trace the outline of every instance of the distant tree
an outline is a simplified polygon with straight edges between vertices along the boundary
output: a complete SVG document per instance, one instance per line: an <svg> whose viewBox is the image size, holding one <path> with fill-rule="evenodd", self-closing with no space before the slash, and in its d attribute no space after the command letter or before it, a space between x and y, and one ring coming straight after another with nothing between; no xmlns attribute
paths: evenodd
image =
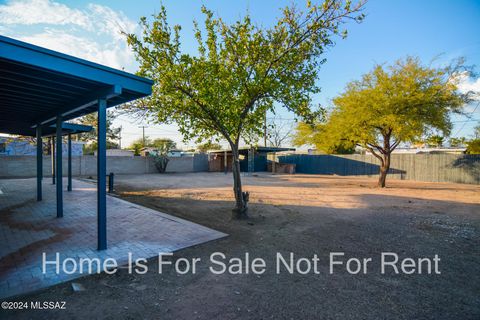
<svg viewBox="0 0 480 320"><path fill-rule="evenodd" d="M97 141L93 141L83 146L83 153L87 155L93 155L97 150ZM106 145L107 149L113 149L118 148L118 144L109 140L108 140Z"/></svg>
<svg viewBox="0 0 480 320"><path fill-rule="evenodd" d="M205 142L205 143L197 145L196 148L199 152L206 152L210 150L221 150L222 148L222 146L218 143L211 141L210 141Z"/></svg>
<svg viewBox="0 0 480 320"><path fill-rule="evenodd" d="M285 121L278 117L275 116L267 122L267 139L271 147L280 147L291 138L294 127L290 122Z"/></svg>
<svg viewBox="0 0 480 320"><path fill-rule="evenodd" d="M444 141L444 137L440 135L431 135L426 139L426 143L431 147L435 147L438 148L443 146Z"/></svg>
<svg viewBox="0 0 480 320"><path fill-rule="evenodd" d="M159 154L163 154L166 155L172 150L176 148L176 143L172 140L168 138L158 138L153 140L146 146L154 148L158 151Z"/></svg>
<svg viewBox="0 0 480 320"><path fill-rule="evenodd" d="M222 137L229 143L233 156L232 167L236 205L234 211L234 218L247 217L247 195L242 190L239 147L241 137L244 141L252 132L261 134L265 112L274 109L274 102L280 103L300 117L311 118L311 95L320 91L316 84L320 65L325 61L323 55L326 48L334 44L333 38L337 35L347 36L340 28L347 20L360 21L365 17L360 13L364 4L362 0L353 4L349 1L327 0L318 5L308 2L304 12L293 5L284 9L281 16L271 28L264 28L252 22L249 15L231 24L213 16L213 12L203 7L205 18L204 29L195 22L195 37L198 43L198 54L194 55L181 51L180 26L176 25L172 28L168 25L166 10L162 7L152 23L148 23L146 18L142 18L143 35L139 37L133 34L128 35L128 43L133 49L140 64L139 74L155 80L153 94L137 106L140 111L147 109L157 122L164 123L176 122L185 139L209 139L213 137Z"/></svg>
<svg viewBox="0 0 480 320"><path fill-rule="evenodd" d="M134 151L134 155L137 156L141 155L141 150L146 147L154 149L155 152L149 152L149 156L154 157L154 162L156 167L160 173L164 173L166 169L167 165L169 161L168 154L171 150L176 148L176 143L172 140L168 138L160 138L152 139L147 136L135 140L130 144L129 149Z"/></svg>
<svg viewBox="0 0 480 320"><path fill-rule="evenodd" d="M466 145L467 141L468 140L464 137L453 137L449 139L449 143L450 147L462 147Z"/></svg>
<svg viewBox="0 0 480 320"><path fill-rule="evenodd" d="M316 122L312 124L301 122L296 126L295 132L293 135L292 143L296 146L310 145L314 145L317 150L322 151L328 154L353 154L355 151L355 144L349 141L341 140L334 142L331 140L326 140L325 137L326 132L325 131L325 123Z"/></svg>
<svg viewBox="0 0 480 320"><path fill-rule="evenodd" d="M378 187L385 187L387 173L390 167L391 154L401 142L414 141L434 130L441 132L445 135L449 135L452 125L450 118L451 112L461 112L463 105L471 100L472 93L460 93L457 86L459 81L458 70L464 70L463 61L458 59L455 64L442 68L436 68L422 65L418 58L408 57L387 68L382 65L378 65L369 73L363 76L361 80L349 83L343 93L333 100L334 107L319 139L324 139L326 143L337 144L344 141L364 147L380 160L380 173L378 183Z"/></svg>
<svg viewBox="0 0 480 320"><path fill-rule="evenodd" d="M474 127L474 135L473 133L474 139L480 139L480 121L478 125Z"/></svg>
<svg viewBox="0 0 480 320"><path fill-rule="evenodd" d="M476 139L473 139L467 142L467 146L466 153L469 154L480 154L480 138Z"/></svg>
<svg viewBox="0 0 480 320"><path fill-rule="evenodd" d="M90 144L96 143L97 139L97 133L98 119L96 113L90 113L78 119L76 122L80 124L91 126L94 128L92 131L84 133L79 134L79 140L84 141ZM113 127L112 123L115 118L115 113L110 111L107 114L107 120L106 124L107 132L107 148L118 148L118 142L120 135L121 128L117 128Z"/></svg>
<svg viewBox="0 0 480 320"><path fill-rule="evenodd" d="M425 139L421 137L417 137L419 138L414 138L411 142L410 140L410 145L416 148L422 148L426 147L426 139Z"/></svg>
<svg viewBox="0 0 480 320"><path fill-rule="evenodd" d="M132 142L128 148L129 149L133 151L135 156L139 156L141 154L141 150L151 144L151 139L147 136L146 135L145 139L141 138L139 138L133 141Z"/></svg>
<svg viewBox="0 0 480 320"><path fill-rule="evenodd" d="M148 143L147 147L153 148L156 152L149 153L149 156L153 157L155 165L157 169L160 173L165 173L169 160L168 153L172 150L176 148L176 144L173 140L166 138L158 138Z"/></svg>

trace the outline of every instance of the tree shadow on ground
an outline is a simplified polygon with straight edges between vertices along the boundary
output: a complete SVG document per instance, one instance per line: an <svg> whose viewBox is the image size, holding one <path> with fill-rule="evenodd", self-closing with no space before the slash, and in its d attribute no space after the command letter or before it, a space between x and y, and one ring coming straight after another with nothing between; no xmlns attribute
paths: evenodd
<svg viewBox="0 0 480 320"><path fill-rule="evenodd" d="M387 195L359 195L356 200L367 205L362 208L336 208L324 205L278 205L255 202L250 204L252 219L245 221L230 220L233 201L166 197L150 194L123 197L124 199L228 233L227 238L179 251L172 260L202 258L196 274L178 275L172 267L158 275L157 259L150 260L151 271L144 275L129 275L125 269L114 275L99 274L78 280L87 290L83 293L73 292L67 283L21 299L53 302L60 297L67 302L70 314L83 317L99 317L105 314L115 317L178 319L201 317L206 319L327 318L355 319L360 318L427 318L432 319L477 318L480 314L478 299L479 280L476 276L480 262L478 251L480 228L478 205L449 201L436 201ZM397 252L401 258L433 257L437 253L441 259L441 275L380 273L379 256L381 252ZM223 252L228 258L237 257L244 259L247 251L252 258L259 257L266 261L267 270L264 274L214 275L210 270L209 257L214 252ZM318 274L290 274L283 268L278 275L275 268L277 251L287 258L292 251L294 257L311 259L315 253L319 258ZM328 261L330 252L345 252L345 257L370 258L374 259L366 274L351 275L341 267L330 275ZM20 314L8 313L13 319L30 318L32 313L25 312ZM85 305L98 306L100 301L101 307L84 308Z"/></svg>

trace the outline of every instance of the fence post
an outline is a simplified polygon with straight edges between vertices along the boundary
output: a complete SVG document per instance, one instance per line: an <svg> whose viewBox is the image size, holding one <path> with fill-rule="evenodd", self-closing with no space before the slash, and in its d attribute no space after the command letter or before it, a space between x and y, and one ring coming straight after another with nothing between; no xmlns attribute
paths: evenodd
<svg viewBox="0 0 480 320"><path fill-rule="evenodd" d="M108 192L111 193L113 192L114 186L114 174L112 171L110 174L109 172L108 178L109 176L108 183Z"/></svg>

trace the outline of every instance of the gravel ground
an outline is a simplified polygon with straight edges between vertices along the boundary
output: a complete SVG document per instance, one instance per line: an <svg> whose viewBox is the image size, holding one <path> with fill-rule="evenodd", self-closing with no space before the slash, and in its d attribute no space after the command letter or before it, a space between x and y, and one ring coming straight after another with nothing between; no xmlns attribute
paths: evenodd
<svg viewBox="0 0 480 320"><path fill-rule="evenodd" d="M149 272L143 275L129 274L125 268L113 275L94 275L76 281L85 287L85 291L73 292L70 284L63 284L29 296L17 298L22 301L66 301L67 310L43 312L36 310L4 314L8 317L19 319L41 318L52 319L68 318L147 319L480 319L480 186L453 184L387 180L388 189L377 189L373 178L308 175L277 175L261 174L244 178L245 190L250 191L250 221L234 221L230 220L232 204L232 178L219 173L194 173L116 177L117 193L125 199L228 233L228 238L176 252L171 260L201 258L195 274L179 275L168 265L159 275L157 258L148 262ZM400 258L433 258L437 253L439 274L426 274L426 263L422 264L424 274L395 274L391 267L381 274L380 259L382 252L396 252ZM210 255L215 252L225 253L227 266L229 258L238 257L245 262L245 253L266 260L266 271L262 274L213 274L208 267L220 268L210 262ZM318 257L317 274L312 270L308 274L289 273L283 267L280 274L276 274L277 252L287 259L292 252L295 259ZM346 271L346 261L353 257L373 259L367 265L367 272L353 275ZM329 252L343 252L345 256L336 258L345 264L335 266L333 274L329 272Z"/></svg>

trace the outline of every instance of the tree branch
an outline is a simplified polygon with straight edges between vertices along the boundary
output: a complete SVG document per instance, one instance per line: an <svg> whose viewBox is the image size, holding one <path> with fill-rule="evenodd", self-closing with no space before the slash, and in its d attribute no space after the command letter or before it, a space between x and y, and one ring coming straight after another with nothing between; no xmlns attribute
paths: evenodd
<svg viewBox="0 0 480 320"><path fill-rule="evenodd" d="M374 151L372 147L370 147L366 146L366 149L372 153L375 157L381 161L381 165L384 166L384 159L378 154Z"/></svg>

